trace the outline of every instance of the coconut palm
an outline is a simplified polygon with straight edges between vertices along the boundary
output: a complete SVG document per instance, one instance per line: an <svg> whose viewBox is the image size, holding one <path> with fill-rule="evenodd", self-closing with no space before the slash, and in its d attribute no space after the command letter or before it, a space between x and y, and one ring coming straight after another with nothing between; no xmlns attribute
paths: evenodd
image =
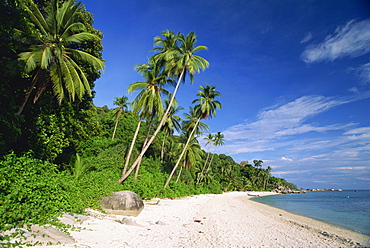
<svg viewBox="0 0 370 248"><path fill-rule="evenodd" d="M122 112L123 111L128 109L128 98L124 96L122 97L115 97L116 100L114 101L113 102L114 105L118 105L119 106L115 109L114 116L116 116L115 121L115 125L114 130L112 136L112 140L114 139L118 123L120 117Z"/></svg>
<svg viewBox="0 0 370 248"><path fill-rule="evenodd" d="M185 132L189 133L195 128L194 134L197 136L201 136L204 131L209 130L210 126L205 123L200 121L198 121L199 117L199 113L197 111L196 113L195 107L190 107L190 109L189 113L185 113L185 118L187 119L183 121L182 124L182 128L183 132Z"/></svg>
<svg viewBox="0 0 370 248"><path fill-rule="evenodd" d="M143 145L144 147L147 142L152 124L152 123L156 115L161 116L163 115L164 109L162 102L162 95L169 97L171 93L164 89L163 86L170 82L161 70L154 59L150 59L148 64L144 64L135 66L135 68L144 78L146 82L138 82L131 84L128 88L128 93L131 93L135 91L140 90L133 102L134 108L134 112L139 113L140 111L140 115L139 126L142 119L146 118L150 120L148 126L148 128L145 140ZM125 162L125 166L122 175L125 175L130 158L133 145L136 141L137 134L135 131L136 135L132 141L129 153ZM141 160L139 160L135 175L135 180L137 177ZM131 173L134 168L130 169L127 176Z"/></svg>
<svg viewBox="0 0 370 248"><path fill-rule="evenodd" d="M179 132L181 130L181 126L180 122L183 119L175 114L185 108L179 107L177 101L175 101L169 112L167 116L167 118L162 127L162 130L164 134L161 151L161 161L163 161L165 144L167 137L175 131L175 130ZM169 101L170 100L166 99L164 101L166 108L168 107Z"/></svg>
<svg viewBox="0 0 370 248"><path fill-rule="evenodd" d="M181 173L183 168L188 169L191 167L195 166L197 162L201 160L201 148L198 141L194 136L185 148L185 153L183 157L183 167L182 165L178 174L176 182L179 180ZM186 137L187 136L183 135L183 138L186 139Z"/></svg>
<svg viewBox="0 0 370 248"><path fill-rule="evenodd" d="M200 173L201 174L203 174L207 164L209 157L210 153L209 151L213 143L214 138L213 134L210 133L204 138L206 141L205 147L207 147L207 145L209 145L208 148L206 160ZM197 181L198 184L200 180L202 176L202 175L199 175Z"/></svg>
<svg viewBox="0 0 370 248"><path fill-rule="evenodd" d="M139 162L146 151L162 127L173 103L179 86L181 81L185 81L185 75L189 74L192 83L195 73L205 69L209 66L209 62L200 56L194 55L199 51L208 49L204 46L195 46L196 40L196 36L194 32L190 32L187 36L180 34L175 35L170 31L166 31L161 34L165 38L156 37L154 45L158 46L154 50L161 51L159 56L154 56L154 59L161 65L160 61L165 61L164 64L169 77L176 77L178 80L175 88L172 94L169 104L156 129L152 136L144 147L136 160L131 167L130 170L134 168ZM119 182L121 182L127 178L127 173L120 178ZM180 46L176 45L179 41Z"/></svg>
<svg viewBox="0 0 370 248"><path fill-rule="evenodd" d="M225 144L224 136L221 132L217 132L214 137L214 142L213 144L215 147L214 153L213 153L207 169L206 171L208 171L210 169L214 156L215 153L218 146L221 146Z"/></svg>
<svg viewBox="0 0 370 248"><path fill-rule="evenodd" d="M23 1L19 1L20 6L28 13L29 21L35 26L35 31L30 33L19 31L20 34L27 36L28 40L31 41L28 51L19 54L19 59L26 74L32 75L31 85L26 92L24 100L16 114L21 114L34 88L36 91L33 102L37 100L51 82L54 94L57 99L59 104L66 98L70 99L74 101L76 97L81 99L86 94L90 96L91 92L89 83L85 74L80 66L81 63L86 64L97 70L103 70L104 66L103 61L88 53L81 50L77 45L89 41L102 39L98 36L86 31L86 26L82 23L81 14L83 7L81 3L77 3L73 4L74 0L69 0L59 5L57 0L52 0L49 8L42 12L32 0L27 0Z"/></svg>
<svg viewBox="0 0 370 248"><path fill-rule="evenodd" d="M201 119L209 119L216 115L216 108L221 109L221 103L213 98L217 97L222 95L217 91L215 90L215 86L211 86L207 84L204 86L200 86L200 90L199 90L197 95L199 98L194 100L193 103L199 102L199 104L194 107L194 111L198 117L190 134L189 134L187 142L176 164L166 182L164 187L167 187L183 156L185 152L185 149L192 138L197 128L198 124Z"/></svg>

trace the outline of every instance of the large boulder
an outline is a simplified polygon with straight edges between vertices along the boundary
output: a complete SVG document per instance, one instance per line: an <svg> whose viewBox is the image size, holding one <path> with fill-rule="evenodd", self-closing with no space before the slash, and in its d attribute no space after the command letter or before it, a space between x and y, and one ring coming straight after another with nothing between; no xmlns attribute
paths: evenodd
<svg viewBox="0 0 370 248"><path fill-rule="evenodd" d="M118 191L120 192L116 192L112 195L104 198L103 197L101 205L102 209L108 213L117 215L134 216L134 217L138 216L143 209L144 208L144 204L142 200L136 193L129 191Z"/></svg>

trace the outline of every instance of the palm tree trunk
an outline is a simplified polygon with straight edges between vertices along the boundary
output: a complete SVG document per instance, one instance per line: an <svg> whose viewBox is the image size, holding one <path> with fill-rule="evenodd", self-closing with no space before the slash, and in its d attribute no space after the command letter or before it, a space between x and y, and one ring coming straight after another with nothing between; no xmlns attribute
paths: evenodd
<svg viewBox="0 0 370 248"><path fill-rule="evenodd" d="M40 68L36 73L33 79L32 78L32 82L30 86L25 95L24 100L22 104L16 114L19 115L21 114L28 100L31 93L37 82L37 80L39 77L41 70Z"/></svg>
<svg viewBox="0 0 370 248"><path fill-rule="evenodd" d="M192 131L189 136L182 152L176 164L167 180L164 187L165 188L167 187L170 181L173 176L173 175L177 168L184 154L191 139L193 135L200 120L200 118L199 117Z"/></svg>
<svg viewBox="0 0 370 248"><path fill-rule="evenodd" d="M210 146L207 153L207 157L204 165L200 173L203 174L205 170L207 163L207 162L209 158L209 154L211 154L209 152ZM197 181L197 185L200 181L200 177L198 177Z"/></svg>
<svg viewBox="0 0 370 248"><path fill-rule="evenodd" d="M206 171L208 171L211 166L211 164L213 160L213 158L216 152L217 146L216 146L214 150L214 153L213 153L210 161Z"/></svg>
<svg viewBox="0 0 370 248"><path fill-rule="evenodd" d="M133 148L138 134L139 128L140 130L141 121L142 119L140 118L135 131L133 139L131 143L130 147L125 163L124 168L122 174L122 176L125 175L128 165L131 155Z"/></svg>
<svg viewBox="0 0 370 248"><path fill-rule="evenodd" d="M146 137L144 141L142 149L143 149L143 148L146 144L148 140L152 124L154 117L154 115L152 115L149 125L146 135ZM136 170L134 176L134 181L136 182L138 175L141 164L141 158L136 168Z"/></svg>
<svg viewBox="0 0 370 248"><path fill-rule="evenodd" d="M209 146L207 154L207 157L204 165L202 169L201 173L204 173L204 171L206 167L209 157L210 153L209 151L211 147L212 146ZM197 180L197 183L199 183L200 179L199 177Z"/></svg>
<svg viewBox="0 0 370 248"><path fill-rule="evenodd" d="M182 78L185 72L185 68L184 68L181 73L173 93L169 104L167 108L165 113L164 113L160 122L156 130L141 152L136 160L132 165L126 174L124 172L118 182L120 183L124 181L130 174L132 171L137 165L156 136L161 129L163 125L164 121L165 121L173 103L174 99L180 84Z"/></svg>
<svg viewBox="0 0 370 248"><path fill-rule="evenodd" d="M163 162L164 154L164 150L165 142L167 138L167 134L165 134L165 135L162 142L161 155L161 162Z"/></svg>
<svg viewBox="0 0 370 248"><path fill-rule="evenodd" d="M122 110L120 109L117 115L116 120L116 121L113 134L112 135L112 140L114 140L115 135L118 124L118 121L121 114Z"/></svg>
<svg viewBox="0 0 370 248"><path fill-rule="evenodd" d="M183 164L181 167L179 173L177 177L176 182L178 182L181 175L182 171L185 166L185 161L186 163L185 158Z"/></svg>

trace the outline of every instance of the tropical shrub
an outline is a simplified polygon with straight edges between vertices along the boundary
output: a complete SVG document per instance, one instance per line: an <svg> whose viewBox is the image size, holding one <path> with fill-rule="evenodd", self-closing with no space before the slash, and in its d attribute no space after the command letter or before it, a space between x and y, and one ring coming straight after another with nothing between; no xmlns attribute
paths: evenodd
<svg viewBox="0 0 370 248"><path fill-rule="evenodd" d="M43 224L48 223L64 212L81 212L83 209L83 202L76 196L77 188L73 180L67 173L58 171L57 166L49 162L33 158L30 152L18 158L13 152L5 156L0 162L0 224L0 230L5 230L31 223L38 224Z"/></svg>

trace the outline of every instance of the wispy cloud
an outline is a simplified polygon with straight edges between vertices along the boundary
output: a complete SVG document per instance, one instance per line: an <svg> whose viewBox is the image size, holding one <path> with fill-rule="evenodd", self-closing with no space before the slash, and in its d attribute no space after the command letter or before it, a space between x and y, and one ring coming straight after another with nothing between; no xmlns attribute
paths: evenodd
<svg viewBox="0 0 370 248"><path fill-rule="evenodd" d="M355 20L350 21L345 25L337 28L333 34L328 36L322 43L313 45L309 45L301 55L302 60L307 63L312 63L324 61L333 61L345 57L357 57L370 52L370 19L369 19L358 22L353 21Z"/></svg>
<svg viewBox="0 0 370 248"><path fill-rule="evenodd" d="M293 161L293 159L285 157L282 157L281 160L288 161Z"/></svg>
<svg viewBox="0 0 370 248"><path fill-rule="evenodd" d="M303 39L302 39L300 43L303 44L301 43L305 43L311 40L312 38L313 37L311 32L307 33Z"/></svg>
<svg viewBox="0 0 370 248"><path fill-rule="evenodd" d="M286 104L279 106L274 106L264 110L259 113L255 122L248 122L232 126L223 132L226 140L242 140L246 139L250 141L257 140L269 140L284 136L301 134L311 132L323 132L331 130L340 130L347 126L347 124L335 124L323 126L317 126L303 122L308 119L327 111L337 106L362 99L370 97L370 92L364 92L364 93L352 95L353 96L339 98L319 96L315 95L311 96L304 96Z"/></svg>
<svg viewBox="0 0 370 248"><path fill-rule="evenodd" d="M370 83L370 63L367 63L355 69L354 69L356 76L358 76L363 83L366 84ZM369 45L370 47L370 44Z"/></svg>
<svg viewBox="0 0 370 248"><path fill-rule="evenodd" d="M364 181L370 181L370 178L360 177L356 177L356 179Z"/></svg>

